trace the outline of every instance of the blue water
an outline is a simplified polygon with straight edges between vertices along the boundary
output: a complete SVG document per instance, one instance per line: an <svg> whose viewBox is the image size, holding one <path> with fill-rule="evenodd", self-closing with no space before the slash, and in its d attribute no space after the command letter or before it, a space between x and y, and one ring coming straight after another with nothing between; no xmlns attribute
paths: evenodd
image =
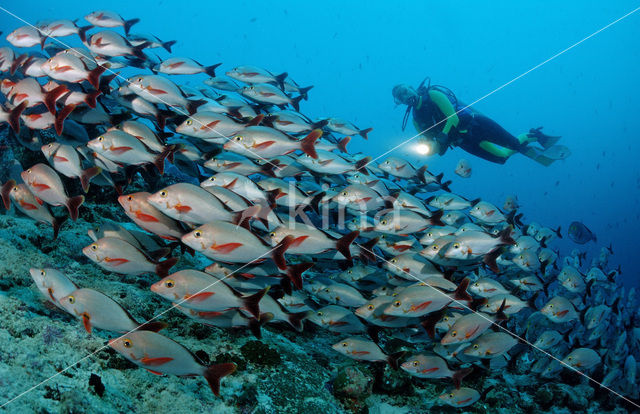
<svg viewBox="0 0 640 414"><path fill-rule="evenodd" d="M302 104L302 112L314 117L336 116L351 120L362 128L374 127L368 142L355 138L349 148L376 156L415 134L411 127L402 133L400 126L404 108L394 106L390 91L394 84L403 82L417 85L425 76L452 89L462 102L473 102L634 9L638 2L567 1L558 3L534 1L401 2L401 6L381 1L328 1L303 4L294 1L266 2L235 1L227 2L193 1L179 3L135 0L108 2L108 9L117 10L127 18L142 18L131 32L149 32L165 40L177 39L174 55L192 57L205 64L222 63L225 70L240 64L253 64L278 72L286 71L301 85L314 84L309 101ZM612 265L621 264L626 285L638 285L637 236L640 232L639 208L640 169L637 159L640 149L637 128L637 109L640 105L639 54L637 44L640 13L625 19L482 100L474 106L515 134L543 125L546 133L563 136L561 143L570 147L573 156L546 169L517 154L504 166L490 164L458 150L450 151L443 157L415 158L406 145L393 154L410 156L417 164L426 162L433 171L444 171L454 182L453 191L472 198L482 197L501 206L506 194L517 194L526 219L565 229L570 221L581 220L597 234L600 243L585 246L591 254L597 254L601 245L613 244ZM80 18L89 12L107 6L105 2L76 1L32 2L6 2L2 5L31 24L50 17ZM473 178L467 181L452 174L460 157L472 160ZM6 32L22 24L5 13L0 13L0 26ZM576 246L565 238L557 244L565 254Z"/></svg>

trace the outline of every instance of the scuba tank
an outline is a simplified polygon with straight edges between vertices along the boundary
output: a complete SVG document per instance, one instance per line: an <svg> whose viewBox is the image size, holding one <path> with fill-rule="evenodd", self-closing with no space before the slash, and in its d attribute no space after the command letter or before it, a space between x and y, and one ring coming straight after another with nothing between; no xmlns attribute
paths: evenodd
<svg viewBox="0 0 640 414"><path fill-rule="evenodd" d="M423 96L427 95L428 91L432 89L436 90L446 95L456 110L457 110L458 106L458 101L454 93L448 88L444 86L440 85L431 85L431 80L429 76L425 77L416 90L416 91L419 96ZM402 131L404 131L410 115L415 105L408 105L407 109L404 115L402 125ZM424 83L428 81L427 86L426 84L426 88ZM434 123L436 122L434 118Z"/></svg>

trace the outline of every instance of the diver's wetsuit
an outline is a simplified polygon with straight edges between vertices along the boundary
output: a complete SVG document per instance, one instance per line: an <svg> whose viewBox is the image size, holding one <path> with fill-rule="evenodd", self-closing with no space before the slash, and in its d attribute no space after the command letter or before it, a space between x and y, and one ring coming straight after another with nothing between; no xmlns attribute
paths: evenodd
<svg viewBox="0 0 640 414"><path fill-rule="evenodd" d="M495 163L504 164L510 156L526 147L529 135L525 134L517 137L512 135L493 120L469 108L462 110L457 114L455 113L465 106L458 102L453 94L439 87L432 86L428 88L421 88L417 102L413 106L413 118L416 129L420 132L429 129L423 134L437 140L440 145L440 155L444 154L449 145L458 146L464 150L476 156ZM447 121L442 121L448 117Z"/></svg>

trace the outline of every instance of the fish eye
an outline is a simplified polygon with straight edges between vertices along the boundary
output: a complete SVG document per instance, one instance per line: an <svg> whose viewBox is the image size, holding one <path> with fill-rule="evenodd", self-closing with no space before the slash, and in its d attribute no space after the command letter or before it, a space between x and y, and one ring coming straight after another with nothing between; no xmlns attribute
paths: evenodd
<svg viewBox="0 0 640 414"><path fill-rule="evenodd" d="M175 284L174 280L168 279L170 280L165 281L164 285L168 288L172 288L176 285Z"/></svg>
<svg viewBox="0 0 640 414"><path fill-rule="evenodd" d="M160 192L160 196L163 197L163 198L167 196L167 192L163 190L163 191Z"/></svg>
<svg viewBox="0 0 640 414"><path fill-rule="evenodd" d="M272 232L269 234L270 238L274 238L276 235L276 233L274 232Z"/></svg>
<svg viewBox="0 0 640 414"><path fill-rule="evenodd" d="M432 237L433 235L434 234L430 232L426 234L428 235L426 236Z"/></svg>
<svg viewBox="0 0 640 414"><path fill-rule="evenodd" d="M133 344L132 344L131 340L128 339L124 339L123 342L124 347L129 348L131 348Z"/></svg>
<svg viewBox="0 0 640 414"><path fill-rule="evenodd" d="M456 337L457 333L457 331L452 331L451 334L452 337Z"/></svg>
<svg viewBox="0 0 640 414"><path fill-rule="evenodd" d="M237 137L236 135L235 139L234 137L235 141L239 142L243 140L243 136L238 135Z"/></svg>
<svg viewBox="0 0 640 414"><path fill-rule="evenodd" d="M13 189L13 191L18 191L19 187L18 189L18 186L15 186Z"/></svg>
<svg viewBox="0 0 640 414"><path fill-rule="evenodd" d="M201 237L202 235L201 231L197 230L194 233L194 237L197 238Z"/></svg>
<svg viewBox="0 0 640 414"><path fill-rule="evenodd" d="M401 305L401 301L397 300L395 302L394 300L393 306L395 307L399 307Z"/></svg>
<svg viewBox="0 0 640 414"><path fill-rule="evenodd" d="M432 248L434 250L438 250L438 245L433 245Z"/></svg>
<svg viewBox="0 0 640 414"><path fill-rule="evenodd" d="M397 261L397 259L396 258L392 258L390 262L395 264Z"/></svg>
<svg viewBox="0 0 640 414"><path fill-rule="evenodd" d="M352 274L354 272L352 270L348 270L348 274Z"/></svg>
<svg viewBox="0 0 640 414"><path fill-rule="evenodd" d="M104 139L104 137L103 136L99 136L98 139L98 141L103 141Z"/></svg>
<svg viewBox="0 0 640 414"><path fill-rule="evenodd" d="M68 300L70 304L74 304L75 302L76 301L74 296L70 296L69 295Z"/></svg>
<svg viewBox="0 0 640 414"><path fill-rule="evenodd" d="M479 283L475 282L477 283L474 283L474 287L479 287Z"/></svg>
<svg viewBox="0 0 640 414"><path fill-rule="evenodd" d="M553 304L549 304L549 308L553 308Z"/></svg>
<svg viewBox="0 0 640 414"><path fill-rule="evenodd" d="M27 173L31 173L32 170L31 169L27 169L26 173L27 171Z"/></svg>
<svg viewBox="0 0 640 414"><path fill-rule="evenodd" d="M91 247L92 250L96 251L98 247L97 246L96 244L92 244Z"/></svg>
<svg viewBox="0 0 640 414"><path fill-rule="evenodd" d="M413 360L413 366L417 367L419 365L419 361L415 360L414 362Z"/></svg>
<svg viewBox="0 0 640 414"><path fill-rule="evenodd" d="M343 342L342 345L343 347L347 347L348 345L348 343L347 342Z"/></svg>
<svg viewBox="0 0 640 414"><path fill-rule="evenodd" d="M137 80L137 82L141 82L142 80L142 79L140 76Z"/></svg>
<svg viewBox="0 0 640 414"><path fill-rule="evenodd" d="M371 304L370 303L367 307L368 310L372 311L374 308L375 307Z"/></svg>
<svg viewBox="0 0 640 414"><path fill-rule="evenodd" d="M43 270L41 270L40 273L41 276L45 276L46 274L47 273Z"/></svg>
<svg viewBox="0 0 640 414"><path fill-rule="evenodd" d="M385 160L385 164L388 164L386 165L390 164L390 162L388 159L386 162Z"/></svg>
<svg viewBox="0 0 640 414"><path fill-rule="evenodd" d="M454 394L452 393L450 393L449 396L449 398L454 398Z"/></svg>
<svg viewBox="0 0 640 414"><path fill-rule="evenodd" d="M478 349L479 347L476 343L474 346L473 344L473 349Z"/></svg>
<svg viewBox="0 0 640 414"><path fill-rule="evenodd" d="M342 194L342 196L347 196L348 194L348 192L347 191L343 191Z"/></svg>
<svg viewBox="0 0 640 414"><path fill-rule="evenodd" d="M189 118L186 122L187 127L188 126L192 125L193 121L190 119Z"/></svg>
<svg viewBox="0 0 640 414"><path fill-rule="evenodd" d="M132 201L133 198L130 194L127 198L128 201Z"/></svg>
<svg viewBox="0 0 640 414"><path fill-rule="evenodd" d="M571 360L572 360L572 357L570 356L566 359Z"/></svg>
<svg viewBox="0 0 640 414"><path fill-rule="evenodd" d="M319 311L318 313L317 311L317 316L322 316L323 314L323 312Z"/></svg>
<svg viewBox="0 0 640 414"><path fill-rule="evenodd" d="M382 225L386 225L387 224L387 220L383 220L380 222Z"/></svg>
<svg viewBox="0 0 640 414"><path fill-rule="evenodd" d="M460 247L459 243L455 243L453 246L454 249L458 249Z"/></svg>

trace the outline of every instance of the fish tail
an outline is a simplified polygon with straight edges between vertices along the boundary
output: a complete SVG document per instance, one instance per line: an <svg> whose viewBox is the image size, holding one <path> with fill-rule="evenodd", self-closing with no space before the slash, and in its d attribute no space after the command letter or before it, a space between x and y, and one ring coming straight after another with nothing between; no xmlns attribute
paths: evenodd
<svg viewBox="0 0 640 414"><path fill-rule="evenodd" d="M82 188L85 193L87 193L89 189L90 180L101 173L102 172L102 168L95 166L94 166L83 171L80 177Z"/></svg>
<svg viewBox="0 0 640 414"><path fill-rule="evenodd" d="M80 38L83 43L86 43L87 40L86 35L87 31L93 28L95 26L91 25L79 27L78 34ZM41 48L44 49L44 41L45 43L47 37L43 36L41 39Z"/></svg>
<svg viewBox="0 0 640 414"><path fill-rule="evenodd" d="M303 96L304 101L305 100L308 100L308 91L314 87L313 85L309 85L311 86L300 88L299 87L299 92L301 96Z"/></svg>
<svg viewBox="0 0 640 414"><path fill-rule="evenodd" d="M297 313L294 313L288 314L288 322L296 331L301 332L303 331L303 326L302 321L307 318L310 314L310 312L301 312Z"/></svg>
<svg viewBox="0 0 640 414"><path fill-rule="evenodd" d="M483 263L491 270L495 273L497 274L499 273L499 269L497 265L497 261L496 261L499 255L501 254L502 250L498 248L487 254L483 257Z"/></svg>
<svg viewBox="0 0 640 414"><path fill-rule="evenodd" d="M284 90L284 82L288 75L288 73L287 72L283 72L282 74L275 76L275 80L277 84L280 89Z"/></svg>
<svg viewBox="0 0 640 414"><path fill-rule="evenodd" d="M461 385L462 379L464 378L472 372L473 372L473 368L472 367L468 367L468 368L461 369L454 372L452 378L453 383L456 389L459 389Z"/></svg>
<svg viewBox="0 0 640 414"><path fill-rule="evenodd" d="M510 245L514 245L516 244L515 240L511 237L511 229L510 227L506 227L506 228L499 232L498 235L499 239L501 243Z"/></svg>
<svg viewBox="0 0 640 414"><path fill-rule="evenodd" d="M100 83L100 77L104 72L107 68L104 66L98 65L97 67L92 70L88 73L87 80L95 89L99 89Z"/></svg>
<svg viewBox="0 0 640 414"><path fill-rule="evenodd" d="M167 276L170 269L171 268L177 263L178 259L177 257L170 257L168 259L158 263L156 265L155 271L157 275L163 278Z"/></svg>
<svg viewBox="0 0 640 414"><path fill-rule="evenodd" d="M137 330L149 331L156 332L160 331L166 328L169 325L165 322L159 321L150 321L152 322L147 322L139 326L138 326Z"/></svg>
<svg viewBox="0 0 640 414"><path fill-rule="evenodd" d="M296 97L291 99L291 104L294 108L295 110L299 112L299 105L300 101L305 97L302 95L300 95Z"/></svg>
<svg viewBox="0 0 640 414"><path fill-rule="evenodd" d="M259 303L268 291L270 287L267 287L256 293L252 295L242 298L243 303L245 308L256 318L260 319L260 314Z"/></svg>
<svg viewBox="0 0 640 414"><path fill-rule="evenodd" d="M280 270L286 270L287 266L286 261L284 257L284 253L286 252L293 242L295 238L291 235L287 235L276 247L272 253L272 258L274 262Z"/></svg>
<svg viewBox="0 0 640 414"><path fill-rule="evenodd" d="M360 252L359 256L363 262L367 262L374 263L376 262L376 257L373 252L373 248L378 244L379 238L377 237L368 241L360 246Z"/></svg>
<svg viewBox="0 0 640 414"><path fill-rule="evenodd" d="M321 137L323 133L321 129L315 129L309 133L305 138L300 141L301 149L304 153L308 155L314 159L318 158L315 148L315 142Z"/></svg>
<svg viewBox="0 0 640 414"><path fill-rule="evenodd" d="M215 364L207 367L203 374L215 396L220 396L220 379L235 372L237 367L235 363L223 363L221 364Z"/></svg>
<svg viewBox="0 0 640 414"><path fill-rule="evenodd" d="M303 273L313 267L314 263L309 262L307 263L301 263L294 265L288 267L287 271L287 275L289 279L293 285L298 290L302 289L303 285L302 274Z"/></svg>
<svg viewBox="0 0 640 414"><path fill-rule="evenodd" d="M434 211L429 219L432 225L437 226L445 226L445 224L441 220L444 214L444 212L441 208L440 210Z"/></svg>
<svg viewBox="0 0 640 414"><path fill-rule="evenodd" d="M167 52L172 53L171 47L178 41L175 40L170 40L172 41L162 42L162 46Z"/></svg>
<svg viewBox="0 0 640 414"><path fill-rule="evenodd" d="M55 118L54 124L55 130L58 136L61 136L64 126L64 121L71 113L75 109L76 105L67 105L56 113Z"/></svg>
<svg viewBox="0 0 640 414"><path fill-rule="evenodd" d="M253 335L258 339L261 339L261 327L265 324L272 320L274 316L273 313L268 312L261 314L259 319L251 318L248 323L248 326Z"/></svg>
<svg viewBox="0 0 640 414"><path fill-rule="evenodd" d="M132 18L134 19L127 20L125 21L123 26L125 34L128 35L129 33L130 28L135 24L139 22L141 20L138 18Z"/></svg>
<svg viewBox="0 0 640 414"><path fill-rule="evenodd" d="M12 129L16 134L20 132L20 116L27 106L27 101L24 101L11 110L8 117L8 121Z"/></svg>
<svg viewBox="0 0 640 414"><path fill-rule="evenodd" d="M467 277L460 282L460 283L456 289L453 294L453 297L457 300L471 301L472 297L467 293L467 289L471 280Z"/></svg>
<svg viewBox="0 0 640 414"><path fill-rule="evenodd" d="M87 93L84 102L91 108L95 108L97 104L97 97L103 92L100 90L96 90L88 93Z"/></svg>
<svg viewBox="0 0 640 414"><path fill-rule="evenodd" d="M132 47L131 51L132 55L136 56L138 58L143 60L143 61L147 60L147 56L144 54L143 50L151 45L151 42L146 41L141 44L133 47Z"/></svg>
<svg viewBox="0 0 640 414"><path fill-rule="evenodd" d="M3 203L6 210L9 210L11 207L11 200L9 195L12 188L16 185L16 181L12 179L9 179L8 181L3 184L1 189L0 192Z"/></svg>
<svg viewBox="0 0 640 414"><path fill-rule="evenodd" d="M420 324L426 332L431 339L435 339L435 325L441 320L444 315L444 309L439 311L438 311L428 315L425 319L420 322Z"/></svg>
<svg viewBox="0 0 640 414"><path fill-rule="evenodd" d="M83 203L85 199L86 198L82 195L78 195L80 196L73 197L68 199L66 206L69 212L72 221L76 221L78 217L79 212L79 208Z"/></svg>
<svg viewBox="0 0 640 414"><path fill-rule="evenodd" d="M56 102L59 97L64 93L68 91L66 85L62 84L47 92L44 97L43 102L51 114L55 115L56 111Z"/></svg>
<svg viewBox="0 0 640 414"><path fill-rule="evenodd" d="M368 140L368 133L369 133L374 129L370 127L363 130L361 130L357 133L361 136L366 140Z"/></svg>
<svg viewBox="0 0 640 414"><path fill-rule="evenodd" d="M398 362L406 353L406 351L402 351L391 354L387 357L387 361L391 367L395 370L397 370L399 366Z"/></svg>
<svg viewBox="0 0 640 414"><path fill-rule="evenodd" d="M345 136L347 137L342 138L337 144L338 149L342 152L344 153L348 153L347 148L347 144L350 142L351 138L350 136ZM364 173L368 175L368 172L363 171ZM314 126L314 128L318 128L316 127Z"/></svg>
<svg viewBox="0 0 640 414"><path fill-rule="evenodd" d="M351 262L352 258L350 250L350 246L359 235L359 231L357 230L347 234L341 238L336 242L336 248L347 260Z"/></svg>
<svg viewBox="0 0 640 414"><path fill-rule="evenodd" d="M53 232L53 240L56 240L58 236L61 225L66 221L66 217L62 217L64 218L54 218L52 222Z"/></svg>
<svg viewBox="0 0 640 414"><path fill-rule="evenodd" d="M204 70L206 74L212 77L215 77L215 69L221 65L223 63L218 63L213 65L205 67Z"/></svg>
<svg viewBox="0 0 640 414"><path fill-rule="evenodd" d="M202 99L197 99L199 100L189 100L186 107L187 111L189 115L193 115L197 110L199 107L207 103L207 101Z"/></svg>
<svg viewBox="0 0 640 414"><path fill-rule="evenodd" d="M163 173L164 175L164 167L165 159L171 154L172 154L176 147L173 145L169 145L171 146L166 146L161 153L157 156L153 162L156 167L162 176Z"/></svg>

